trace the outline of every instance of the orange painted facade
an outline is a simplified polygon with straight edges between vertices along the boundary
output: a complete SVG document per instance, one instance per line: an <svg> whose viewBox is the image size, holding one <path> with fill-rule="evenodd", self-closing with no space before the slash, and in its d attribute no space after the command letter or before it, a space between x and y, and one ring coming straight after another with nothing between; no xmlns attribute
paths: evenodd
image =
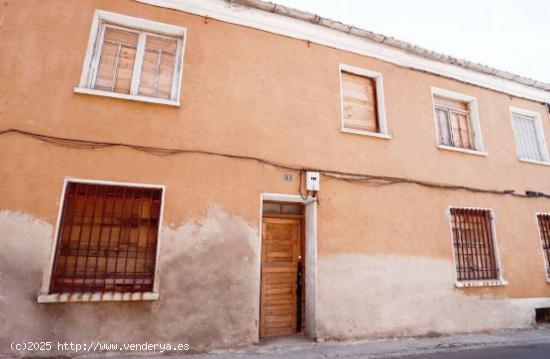
<svg viewBox="0 0 550 359"><path fill-rule="evenodd" d="M550 166L518 161L509 107L520 107L540 113L545 136L550 136L547 105L349 52L204 17L127 0L51 1L6 1L0 11L0 130L14 129L67 138L250 156L295 167L399 177L487 189L550 192ZM197 350L250 344L258 341L259 249L262 193L298 195L300 173L253 161L202 154L155 155L120 146L92 149L62 147L13 132L0 135L0 179L0 244L4 249L0 255L0 299L1 337L15 340L29 334L43 339L85 341L90 335L106 341L149 340L181 340ZM534 307L545 306L550 295L535 214L550 211L548 198L526 198L419 187L413 184L376 185L350 183L322 175L316 219L317 268L316 339L365 338L534 326ZM163 231L160 240L159 301L147 302L38 304L36 300L48 272L64 178L157 184L166 186ZM79 82L93 14L96 8L187 28L180 107L152 104L73 93ZM455 289L452 241L447 210L449 206L490 207L495 215L495 233L505 286ZM382 73L389 140L341 132L340 63ZM438 149L431 91L432 86L476 97L486 157ZM402 320L388 314L405 311ZM284 181L285 172L293 175L293 181Z"/></svg>

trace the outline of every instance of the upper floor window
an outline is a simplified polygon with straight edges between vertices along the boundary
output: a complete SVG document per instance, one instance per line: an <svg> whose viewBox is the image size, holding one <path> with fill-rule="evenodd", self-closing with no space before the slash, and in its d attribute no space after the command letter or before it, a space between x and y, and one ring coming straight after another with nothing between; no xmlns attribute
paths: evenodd
<svg viewBox="0 0 550 359"><path fill-rule="evenodd" d="M496 250L496 246L493 233L493 222L491 211L486 209L456 208L450 208L452 234L456 268L458 281L496 281L500 280L500 273Z"/></svg>
<svg viewBox="0 0 550 359"><path fill-rule="evenodd" d="M185 28L120 15L97 10L90 36L80 87L75 89L76 92L101 95L150 102L179 105L179 97L185 35Z"/></svg>
<svg viewBox="0 0 550 359"><path fill-rule="evenodd" d="M548 162L549 160L548 154L546 147L540 116L537 112L512 107L510 110L512 119L512 126L515 137L518 157L521 160L540 162Z"/></svg>
<svg viewBox="0 0 550 359"><path fill-rule="evenodd" d="M483 146L479 126L476 101L475 98L445 90L432 88L434 109L436 122L438 141L439 148L464 150L466 151L483 152Z"/></svg>
<svg viewBox="0 0 550 359"><path fill-rule="evenodd" d="M342 131L388 138L385 115L383 87L381 74L374 72L345 65L340 65L341 92L342 122Z"/></svg>

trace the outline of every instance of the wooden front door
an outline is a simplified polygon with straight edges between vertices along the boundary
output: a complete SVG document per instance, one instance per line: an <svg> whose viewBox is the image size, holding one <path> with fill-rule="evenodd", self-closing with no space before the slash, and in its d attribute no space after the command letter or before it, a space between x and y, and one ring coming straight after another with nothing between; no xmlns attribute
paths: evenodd
<svg viewBox="0 0 550 359"><path fill-rule="evenodd" d="M297 319L299 306L298 283L298 271L302 253L301 254L302 221L298 218L264 218L262 228L261 300L260 309L260 337L295 335L302 328L297 328Z"/></svg>

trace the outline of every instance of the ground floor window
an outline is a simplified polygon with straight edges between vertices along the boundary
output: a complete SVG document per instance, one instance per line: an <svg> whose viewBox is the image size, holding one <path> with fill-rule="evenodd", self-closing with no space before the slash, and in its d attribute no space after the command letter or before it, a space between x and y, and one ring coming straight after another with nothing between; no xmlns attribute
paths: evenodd
<svg viewBox="0 0 550 359"><path fill-rule="evenodd" d="M162 189L158 188L89 183L68 182L65 191L50 285L50 293L105 292L149 292L153 290L156 261L158 233L162 200Z"/></svg>
<svg viewBox="0 0 550 359"><path fill-rule="evenodd" d="M451 208L451 223L457 275L458 281L487 280L499 280L499 270L494 241L491 211L484 209L456 208Z"/></svg>
<svg viewBox="0 0 550 359"><path fill-rule="evenodd" d="M539 228L541 242L546 264L547 278L550 278L550 216L549 212L544 214L538 214L537 216Z"/></svg>

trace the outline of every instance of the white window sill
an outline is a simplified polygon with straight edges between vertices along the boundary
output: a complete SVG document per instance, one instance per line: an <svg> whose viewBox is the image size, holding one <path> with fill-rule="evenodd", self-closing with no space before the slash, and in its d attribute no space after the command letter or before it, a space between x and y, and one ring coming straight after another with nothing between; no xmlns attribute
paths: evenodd
<svg viewBox="0 0 550 359"><path fill-rule="evenodd" d="M113 92L94 89L79 87L75 87L74 92L76 93L101 96L121 99L142 102L172 106L177 107L181 106L179 101L169 100L151 97L125 94Z"/></svg>
<svg viewBox="0 0 550 359"><path fill-rule="evenodd" d="M393 138L391 136L387 134L374 132L358 130L345 128L341 128L341 132L344 133L348 133L360 135L368 136L385 139L389 139Z"/></svg>
<svg viewBox="0 0 550 359"><path fill-rule="evenodd" d="M127 293L105 292L107 293L74 293L52 294L40 294L37 299L37 303L54 303L77 302L97 302L120 301L149 301L158 300L159 294L155 292Z"/></svg>
<svg viewBox="0 0 550 359"><path fill-rule="evenodd" d="M455 281L455 287L458 288L481 287L486 287L507 286L508 282L504 280L479 280L477 281Z"/></svg>
<svg viewBox="0 0 550 359"><path fill-rule="evenodd" d="M546 166L550 166L550 162L546 161L539 161L527 159L523 159L519 158L518 161L533 164Z"/></svg>
<svg viewBox="0 0 550 359"><path fill-rule="evenodd" d="M475 155L481 156L485 156L485 158L488 154L487 152L483 152L479 151L466 149L462 148L449 146L443 145L438 145L436 146L440 149L458 152Z"/></svg>

